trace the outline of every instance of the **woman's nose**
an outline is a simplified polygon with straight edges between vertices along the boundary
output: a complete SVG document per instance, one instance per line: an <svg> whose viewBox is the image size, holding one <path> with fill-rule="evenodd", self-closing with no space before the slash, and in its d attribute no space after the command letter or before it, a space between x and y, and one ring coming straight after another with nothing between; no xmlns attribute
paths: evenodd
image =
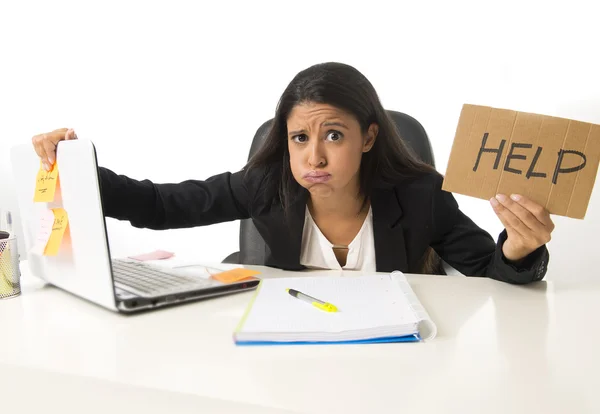
<svg viewBox="0 0 600 414"><path fill-rule="evenodd" d="M312 140L309 150L310 151L309 156L308 162L311 167L321 167L326 165L326 158L324 152L322 148L322 144L316 140Z"/></svg>

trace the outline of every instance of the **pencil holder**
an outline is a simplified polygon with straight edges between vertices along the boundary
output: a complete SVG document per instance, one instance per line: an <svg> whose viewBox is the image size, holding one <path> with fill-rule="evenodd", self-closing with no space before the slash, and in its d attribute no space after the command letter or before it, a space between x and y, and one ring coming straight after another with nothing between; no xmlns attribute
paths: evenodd
<svg viewBox="0 0 600 414"><path fill-rule="evenodd" d="M8 237L10 238L0 240L0 299L4 299L17 296L21 293L19 264L17 246L17 241L15 237Z"/></svg>

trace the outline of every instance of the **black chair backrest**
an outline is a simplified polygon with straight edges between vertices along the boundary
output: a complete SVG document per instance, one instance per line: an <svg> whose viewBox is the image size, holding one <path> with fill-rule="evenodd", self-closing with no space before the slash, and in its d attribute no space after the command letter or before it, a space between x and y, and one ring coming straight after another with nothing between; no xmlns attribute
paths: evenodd
<svg viewBox="0 0 600 414"><path fill-rule="evenodd" d="M395 124L401 137L414 152L416 156L426 163L435 167L434 158L431 145L427 134L424 128L417 120L410 116L400 112L387 110L388 114ZM245 219L240 222L240 230L239 239L240 251L232 254L225 259L224 262L245 264L264 265L266 257L266 244L254 225L251 219ZM259 127L253 139L248 158L252 157L258 150L264 141L269 132L273 120L268 120Z"/></svg>

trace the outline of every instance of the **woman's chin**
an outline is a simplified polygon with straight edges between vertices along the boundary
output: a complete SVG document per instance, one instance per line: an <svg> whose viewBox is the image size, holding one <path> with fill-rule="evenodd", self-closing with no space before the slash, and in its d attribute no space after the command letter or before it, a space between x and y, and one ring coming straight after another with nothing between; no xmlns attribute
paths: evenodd
<svg viewBox="0 0 600 414"><path fill-rule="evenodd" d="M317 184L311 183L303 186L310 192L311 196L322 198L328 197L332 195L334 190L331 186L324 184Z"/></svg>

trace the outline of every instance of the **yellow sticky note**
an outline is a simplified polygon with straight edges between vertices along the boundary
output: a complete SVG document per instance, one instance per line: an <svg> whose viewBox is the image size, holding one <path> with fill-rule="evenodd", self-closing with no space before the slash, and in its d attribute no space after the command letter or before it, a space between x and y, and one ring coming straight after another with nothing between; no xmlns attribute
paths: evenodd
<svg viewBox="0 0 600 414"><path fill-rule="evenodd" d="M58 167L56 163L52 166L51 171L46 171L40 161L40 168L37 174L36 180L36 184L34 196L34 202L50 202L54 201L55 194L58 180Z"/></svg>
<svg viewBox="0 0 600 414"><path fill-rule="evenodd" d="M253 277L261 272L258 271L241 268L234 269L218 273L211 276L214 279L223 283L232 283L248 279L253 279Z"/></svg>
<svg viewBox="0 0 600 414"><path fill-rule="evenodd" d="M68 224L68 217L67 213L64 209L60 208L56 208L52 210L54 214L54 221L49 239L44 251L44 255L49 256L53 256L57 255L61 244L63 239L64 234Z"/></svg>

